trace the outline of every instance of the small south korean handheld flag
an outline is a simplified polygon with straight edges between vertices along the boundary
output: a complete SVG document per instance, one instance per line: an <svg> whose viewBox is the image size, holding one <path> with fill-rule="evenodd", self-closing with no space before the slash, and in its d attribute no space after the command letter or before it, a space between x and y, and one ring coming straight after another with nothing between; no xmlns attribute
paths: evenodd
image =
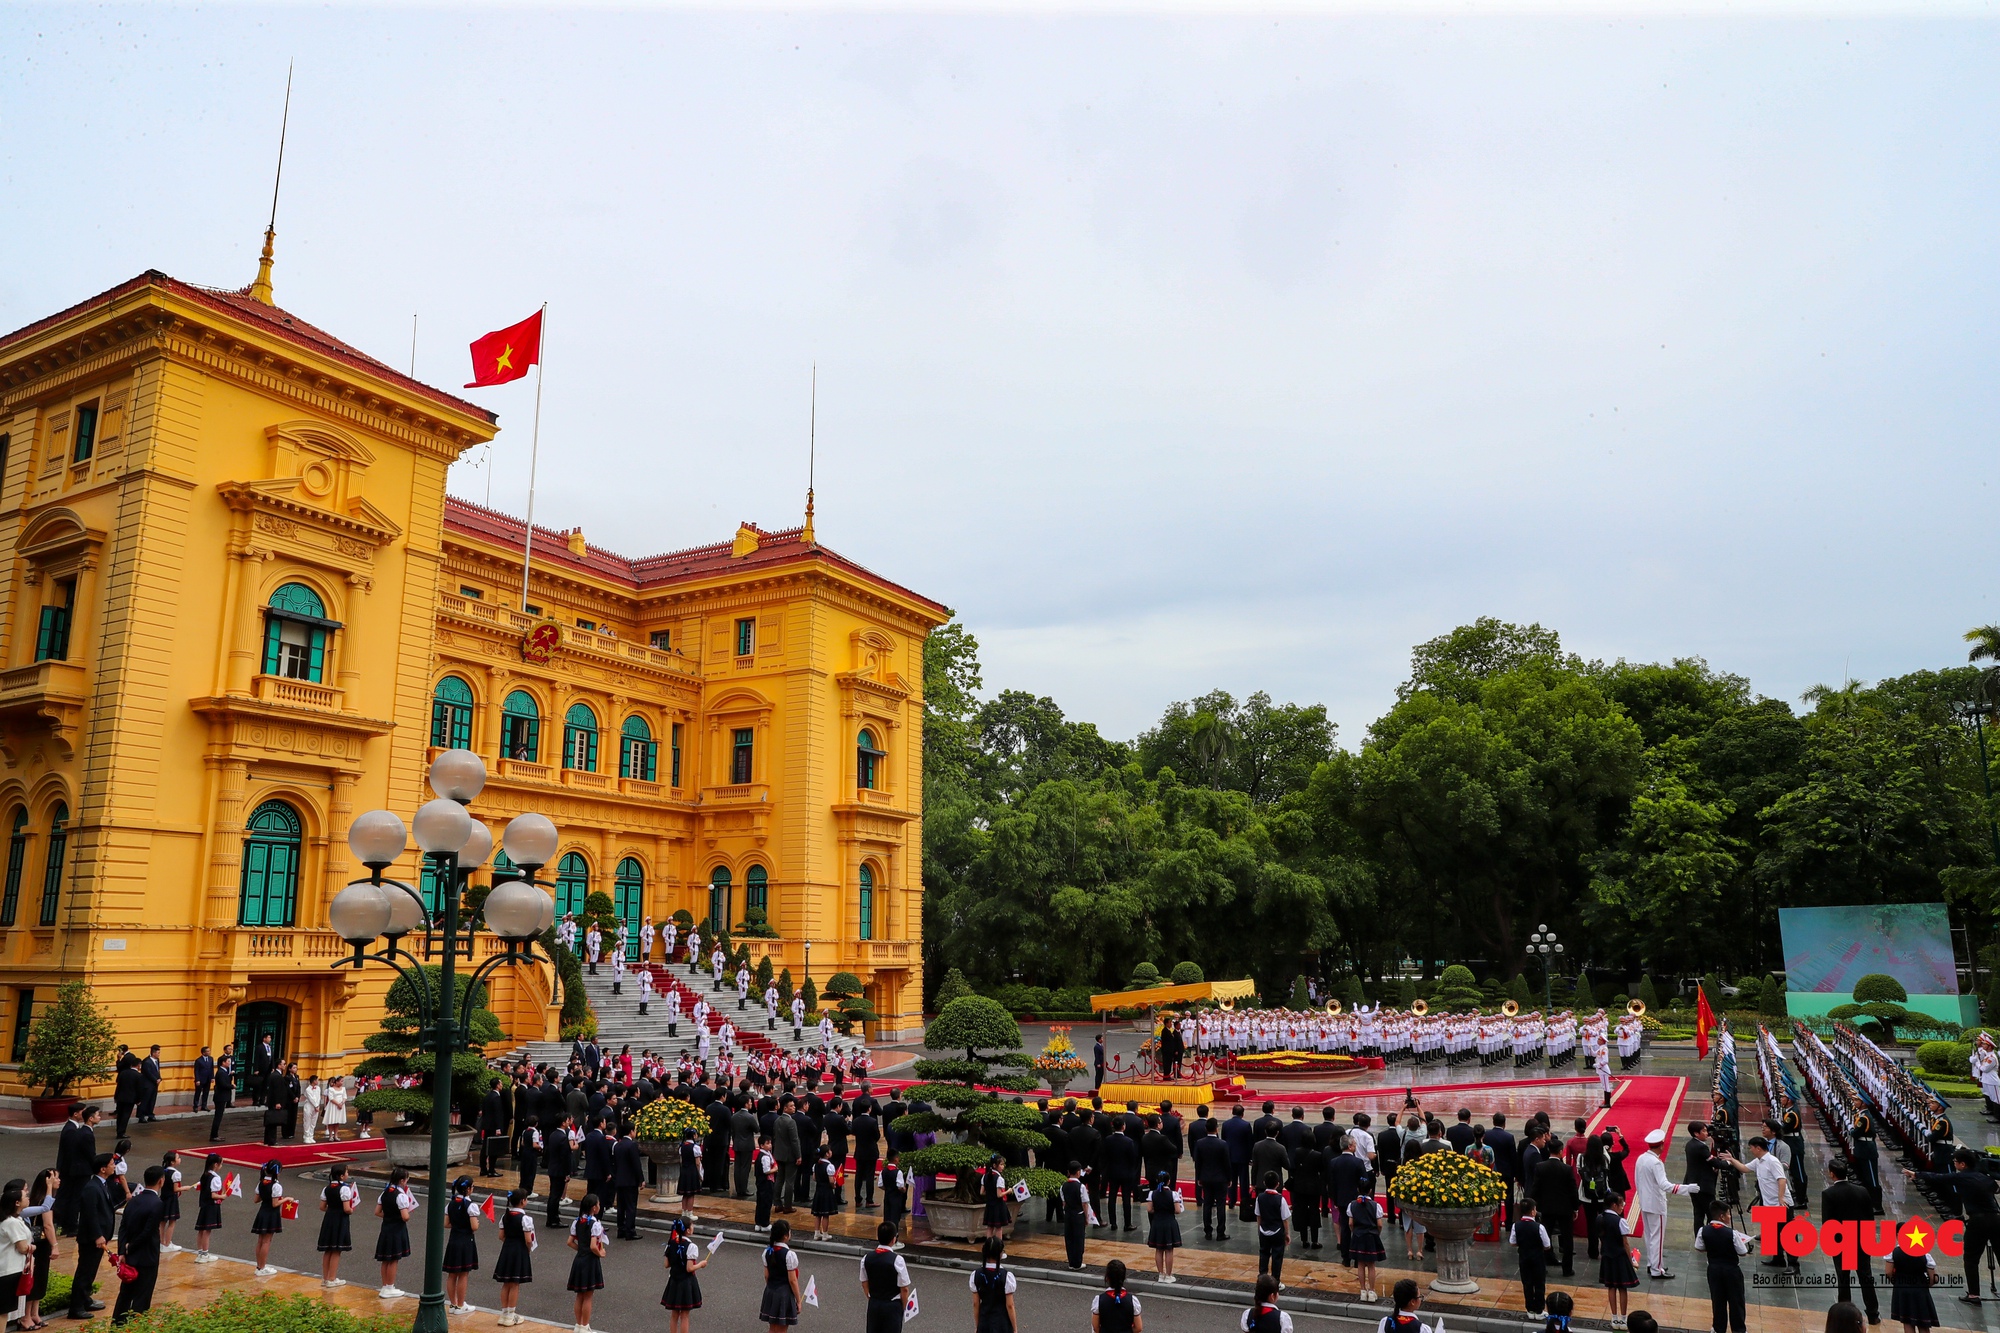
<svg viewBox="0 0 2000 1333"><path fill-rule="evenodd" d="M917 1317L919 1310L918 1296L915 1288L911 1288L908 1300L905 1307L904 1316L906 1322Z"/></svg>
<svg viewBox="0 0 2000 1333"><path fill-rule="evenodd" d="M816 1277L809 1276L804 1292L804 1303L817 1308L819 1304L816 1287Z"/></svg>
<svg viewBox="0 0 2000 1333"><path fill-rule="evenodd" d="M719 1230L706 1247L706 1251L711 1255L715 1254L724 1244L725 1236Z"/></svg>
<svg viewBox="0 0 2000 1333"><path fill-rule="evenodd" d="M1013 1197L1019 1202L1026 1203L1031 1196L1028 1183L1024 1177L1016 1183L1012 1191Z"/></svg>

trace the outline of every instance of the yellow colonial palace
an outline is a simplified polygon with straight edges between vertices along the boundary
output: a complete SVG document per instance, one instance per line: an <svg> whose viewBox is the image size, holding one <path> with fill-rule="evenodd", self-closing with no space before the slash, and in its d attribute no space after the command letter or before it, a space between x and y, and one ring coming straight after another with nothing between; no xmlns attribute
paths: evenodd
<svg viewBox="0 0 2000 1333"><path fill-rule="evenodd" d="M307 1072L345 1070L378 1019L387 972L328 969L343 947L326 926L326 903L357 873L344 839L355 813L382 806L408 817L427 796L423 772L438 747L469 746L485 757L491 779L470 810L496 832L522 810L547 813L562 831L560 859L545 871L565 909L602 890L623 916L766 917L780 938L744 941L795 975L859 974L891 1035L921 1022L921 649L947 610L817 545L811 530L742 528L723 544L632 560L588 544L580 531L536 530L527 613L520 610L525 524L445 495L447 465L497 431L492 413L401 374L272 304L266 273L246 291L215 291L151 272L0 339L0 546L12 553L0 599L0 828L8 837L0 930L0 1095L24 1096L17 1066L32 1018L64 979L86 978L136 1049L159 1041L175 1089L200 1048L272 1032ZM556 1035L545 968L501 970L494 1006L515 1042Z"/></svg>

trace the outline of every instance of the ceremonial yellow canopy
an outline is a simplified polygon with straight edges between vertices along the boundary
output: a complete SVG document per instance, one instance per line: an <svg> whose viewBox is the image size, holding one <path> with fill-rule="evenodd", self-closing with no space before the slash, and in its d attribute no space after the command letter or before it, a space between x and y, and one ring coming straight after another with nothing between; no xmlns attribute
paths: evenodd
<svg viewBox="0 0 2000 1333"><path fill-rule="evenodd" d="M1091 997L1092 1012L1144 1006L1156 1006L1186 1001L1246 999L1255 993L1254 983L1249 979L1233 981L1203 982L1184 985L1158 987L1140 990L1107 993Z"/></svg>

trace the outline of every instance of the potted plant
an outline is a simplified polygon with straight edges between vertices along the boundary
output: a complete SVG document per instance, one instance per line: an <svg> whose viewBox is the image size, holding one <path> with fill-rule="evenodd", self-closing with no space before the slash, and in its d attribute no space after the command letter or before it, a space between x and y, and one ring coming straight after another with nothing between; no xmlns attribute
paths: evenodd
<svg viewBox="0 0 2000 1333"><path fill-rule="evenodd" d="M710 1120L706 1113L689 1102L678 1097L662 1096L654 1099L641 1108L634 1125L634 1140L657 1167L660 1192L652 1197L654 1203L677 1202L678 1194L673 1192L680 1161L680 1146L685 1131L692 1130L699 1140L710 1132ZM670 1176L670 1168L676 1173Z"/></svg>
<svg viewBox="0 0 2000 1333"><path fill-rule="evenodd" d="M1036 1080L1017 1073L992 1073L993 1066L1018 1069L1032 1063L1020 1049L1020 1027L997 1001L981 996L966 996L951 1000L925 1030L924 1046L931 1050L964 1051L963 1057L918 1060L913 1064L917 1077L933 1081L909 1087L903 1094L911 1106L922 1102L933 1109L909 1113L892 1123L901 1132L952 1135L952 1140L904 1153L899 1162L910 1175L930 1178L934 1184L922 1201L930 1228L936 1236L975 1241L984 1234L979 1174L995 1152L1010 1148L1047 1149L1049 1140L1037 1130L1042 1120L1035 1108L1001 1098L993 1089L1032 1091ZM1062 1188L1062 1174L1043 1169L1011 1168L1003 1171L1003 1180L1010 1189L1025 1179L1031 1197L1044 1197ZM949 1191L944 1192L940 1177L951 1176ZM1019 1202L1010 1200L1010 1212L1018 1216Z"/></svg>
<svg viewBox="0 0 2000 1333"><path fill-rule="evenodd" d="M363 1048L375 1053L358 1064L354 1073L361 1077L399 1078L415 1075L417 1087L380 1087L359 1095L352 1103L358 1112L401 1114L409 1123L383 1131L385 1154L389 1163L421 1170L429 1165L429 1124L433 1113L435 1054L419 1048L430 1035L421 1029L421 998L409 979L399 976L386 994L380 1029L363 1039ZM504 1077L486 1067L483 1052L486 1043L505 1038L495 1015L485 1007L487 994L483 983L473 991L467 1031L468 1049L454 1054L452 1066L452 1119L460 1126L449 1133L448 1162L456 1164L469 1157L475 1135L472 1126L484 1095ZM435 996L442 968L427 963L420 968L428 992ZM447 1000L455 1013L470 978L456 975L453 995Z"/></svg>
<svg viewBox="0 0 2000 1333"><path fill-rule="evenodd" d="M1071 1030L1068 1025L1057 1025L1051 1028L1051 1035L1043 1050L1033 1063L1032 1069L1048 1086L1052 1094L1060 1095L1070 1082L1086 1073L1086 1067L1076 1052L1069 1034Z"/></svg>
<svg viewBox="0 0 2000 1333"><path fill-rule="evenodd" d="M1432 1290L1453 1294L1471 1294L1481 1289L1469 1274L1470 1244L1473 1235L1490 1220L1507 1195L1504 1180L1493 1168L1460 1153L1440 1150L1426 1153L1399 1168L1390 1190L1391 1197L1431 1233L1437 1244L1437 1275L1430 1284Z"/></svg>
<svg viewBox="0 0 2000 1333"><path fill-rule="evenodd" d="M118 1035L116 1025L106 1009L95 1001L87 983L75 979L59 986L56 999L32 1025L21 1066L22 1080L43 1085L42 1095L31 1099L31 1111L36 1123L53 1123L65 1118L73 1085L108 1074Z"/></svg>

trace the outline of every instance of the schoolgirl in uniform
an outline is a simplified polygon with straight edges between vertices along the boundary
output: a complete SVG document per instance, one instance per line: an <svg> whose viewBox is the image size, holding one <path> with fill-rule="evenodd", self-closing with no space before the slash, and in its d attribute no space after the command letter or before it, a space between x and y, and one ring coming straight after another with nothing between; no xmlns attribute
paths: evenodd
<svg viewBox="0 0 2000 1333"><path fill-rule="evenodd" d="M772 1222L771 1241L763 1255L766 1281L758 1317L772 1333L781 1333L799 1322L801 1298L798 1276L799 1257L787 1244L791 1225L782 1219Z"/></svg>
<svg viewBox="0 0 2000 1333"><path fill-rule="evenodd" d="M1007 1203L1003 1168L1005 1160L1001 1154L993 1153L983 1172L981 1193L984 1206L982 1222L988 1240L1002 1240L1012 1221L1012 1215Z"/></svg>
<svg viewBox="0 0 2000 1333"><path fill-rule="evenodd" d="M493 1276L502 1286L499 1324L509 1326L523 1322L517 1308L520 1285L532 1283L532 1254L538 1244L533 1219L526 1210L527 1191L517 1189L509 1193L507 1211L501 1220L502 1242Z"/></svg>
<svg viewBox="0 0 2000 1333"><path fill-rule="evenodd" d="M1381 1212L1372 1194L1362 1194L1349 1203L1346 1210L1349 1221L1349 1256L1356 1266L1361 1299L1370 1303L1378 1299L1376 1288L1376 1264L1387 1256L1381 1234Z"/></svg>
<svg viewBox="0 0 2000 1333"><path fill-rule="evenodd" d="M1157 1279L1167 1285L1178 1281L1173 1274L1175 1252L1183 1243L1177 1215L1186 1205L1166 1172L1160 1172L1157 1177L1149 1202L1149 1228L1147 1245L1154 1251Z"/></svg>
<svg viewBox="0 0 2000 1333"><path fill-rule="evenodd" d="M1142 1333L1143 1323L1138 1299L1125 1288L1127 1272L1124 1262L1114 1259L1107 1264L1105 1270L1106 1289L1094 1297L1091 1304L1091 1333Z"/></svg>
<svg viewBox="0 0 2000 1333"><path fill-rule="evenodd" d="M337 1276L342 1255L352 1248L351 1215L358 1201L359 1191L347 1180L348 1168L346 1163L336 1163L330 1168L329 1181L323 1190L320 1205L322 1216L316 1247L321 1254L323 1288L334 1289L347 1284Z"/></svg>
<svg viewBox="0 0 2000 1333"><path fill-rule="evenodd" d="M831 1239L830 1220L839 1209L837 1177L837 1169L831 1158L831 1146L823 1144L818 1148L812 1168L813 1178L812 1211L815 1226L814 1239Z"/></svg>
<svg viewBox="0 0 2000 1333"><path fill-rule="evenodd" d="M1614 1330L1625 1330L1630 1289L1638 1285L1637 1273L1624 1239L1631 1233L1631 1225L1622 1214L1623 1199L1614 1194L1602 1210L1593 1216L1590 1224L1591 1234L1597 1238L1600 1250L1600 1283L1606 1287L1610 1316L1610 1327Z"/></svg>
<svg viewBox="0 0 2000 1333"><path fill-rule="evenodd" d="M205 1159L199 1178L196 1225L197 1245L195 1261L199 1263L213 1262L215 1256L209 1252L211 1234L222 1226L221 1200L223 1184L219 1169L221 1159L219 1154L209 1153Z"/></svg>
<svg viewBox="0 0 2000 1333"><path fill-rule="evenodd" d="M1905 1333L1922 1333L1937 1326L1939 1321L1930 1289L1936 1280L1935 1260L1930 1253L1916 1257L1899 1244L1890 1256L1888 1268L1892 1293L1890 1317L1902 1324Z"/></svg>
<svg viewBox="0 0 2000 1333"><path fill-rule="evenodd" d="M574 1252L567 1286L574 1295L574 1333L592 1333L590 1323L595 1293L605 1285L601 1261L607 1246L606 1232L598 1217L601 1202L594 1193L583 1198L579 1215L571 1225L567 1244Z"/></svg>
<svg viewBox="0 0 2000 1333"><path fill-rule="evenodd" d="M680 1150L680 1169L678 1186L683 1222L690 1223L697 1220L694 1210L694 1200L702 1188L702 1149L693 1129L684 1130Z"/></svg>
<svg viewBox="0 0 2000 1333"><path fill-rule="evenodd" d="M468 1296L469 1277L479 1266L476 1235L481 1218L471 1202L472 1178L463 1175L453 1182L452 1195L447 1205L448 1238L443 1263L448 1313L469 1314L472 1310Z"/></svg>
<svg viewBox="0 0 2000 1333"><path fill-rule="evenodd" d="M385 1300L397 1299L407 1294L395 1286L398 1263L412 1252L408 1221L416 1209L417 1201L407 1186L409 1174L405 1168L392 1168L389 1182L377 1204L375 1214L382 1222L374 1257L380 1266L381 1280L378 1296Z"/></svg>
<svg viewBox="0 0 2000 1333"><path fill-rule="evenodd" d="M881 1167L882 1222L896 1227L899 1238L907 1206L909 1180L900 1167L896 1148L891 1144ZM904 1248L900 1237L891 1248L897 1250Z"/></svg>
<svg viewBox="0 0 2000 1333"><path fill-rule="evenodd" d="M663 1263L669 1275L660 1303L670 1311L670 1333L690 1333L692 1311L702 1307L702 1292L695 1272L706 1266L707 1258L689 1236L686 1222L676 1219L664 1250Z"/></svg>
<svg viewBox="0 0 2000 1333"><path fill-rule="evenodd" d="M256 1238L256 1277L274 1277L278 1270L268 1262L272 1236L282 1232L282 1200L284 1192L280 1180L280 1164L273 1159L263 1166L257 1191L258 1210L253 1221L252 1231Z"/></svg>
<svg viewBox="0 0 2000 1333"><path fill-rule="evenodd" d="M1244 1312L1239 1321L1240 1333L1293 1333L1293 1325L1289 1314L1279 1309L1276 1303L1279 1285L1278 1280L1267 1273L1259 1276L1255 1289L1252 1306Z"/></svg>
<svg viewBox="0 0 2000 1333"><path fill-rule="evenodd" d="M167 1151L162 1158L163 1177L159 1192L163 1204L159 1231L160 1251L163 1255L180 1252L182 1248L172 1242L176 1224L181 1218L180 1189L183 1175L179 1169L179 1154L175 1151Z"/></svg>
<svg viewBox="0 0 2000 1333"><path fill-rule="evenodd" d="M1004 1251L1003 1242L988 1239L984 1245L982 1266L973 1272L969 1281L975 1316L975 1333L1018 1333L1015 1303L1016 1277L1011 1271L1001 1266Z"/></svg>

